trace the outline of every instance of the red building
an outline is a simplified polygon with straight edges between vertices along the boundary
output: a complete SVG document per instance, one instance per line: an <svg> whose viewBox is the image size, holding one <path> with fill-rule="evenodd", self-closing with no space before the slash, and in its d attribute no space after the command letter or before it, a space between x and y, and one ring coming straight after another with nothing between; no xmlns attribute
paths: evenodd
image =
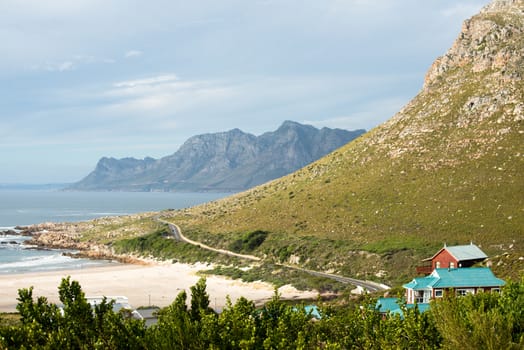
<svg viewBox="0 0 524 350"><path fill-rule="evenodd" d="M441 268L451 268L470 267L476 263L483 261L487 258L487 255L475 245L471 243L468 245L452 246L448 247L446 245L436 253L433 257L423 260L423 264L417 267L417 274L430 274L434 269Z"/></svg>

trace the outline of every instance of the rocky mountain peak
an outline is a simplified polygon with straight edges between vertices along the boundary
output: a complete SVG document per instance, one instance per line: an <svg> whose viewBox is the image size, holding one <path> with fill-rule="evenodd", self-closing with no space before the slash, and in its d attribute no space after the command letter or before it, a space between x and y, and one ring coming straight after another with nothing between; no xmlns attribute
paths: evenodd
<svg viewBox="0 0 524 350"><path fill-rule="evenodd" d="M481 13L492 12L503 10L505 11L508 10L522 13L524 12L523 8L524 4L524 0L493 0L490 4L486 5L481 11Z"/></svg>
<svg viewBox="0 0 524 350"><path fill-rule="evenodd" d="M514 149L519 139L522 143L524 114L524 0L495 1L483 9L480 13L465 21L461 33L447 53L436 60L428 71L422 91L392 118L379 127L373 130L363 144L376 150L399 165L409 159L410 168L433 170L445 167L456 167L471 162L477 163L481 159L498 159L499 165L492 165L498 169L506 169L523 160L524 152ZM511 150L503 158L501 150ZM361 163L367 163L368 157L361 157Z"/></svg>
<svg viewBox="0 0 524 350"><path fill-rule="evenodd" d="M500 78L504 80L521 78L519 70L524 64L524 49L522 43L524 28L524 0L495 0L481 10L479 14L465 21L460 35L447 53L436 60L426 75L424 89L430 89L444 73L455 68L461 68L472 64L471 71L477 73L489 70L499 71Z"/></svg>

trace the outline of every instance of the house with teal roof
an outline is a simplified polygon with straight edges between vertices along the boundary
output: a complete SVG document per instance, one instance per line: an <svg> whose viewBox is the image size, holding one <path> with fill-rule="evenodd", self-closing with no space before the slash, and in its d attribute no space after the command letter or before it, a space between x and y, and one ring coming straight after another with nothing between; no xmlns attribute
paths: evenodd
<svg viewBox="0 0 524 350"><path fill-rule="evenodd" d="M432 299L438 299L449 293L453 293L459 295L475 294L481 292L499 292L501 287L506 283L494 275L490 268L486 267L452 268L447 268L437 268L428 276L415 278L410 282L404 285L406 292L406 304L412 304L416 303L423 304L428 303Z"/></svg>

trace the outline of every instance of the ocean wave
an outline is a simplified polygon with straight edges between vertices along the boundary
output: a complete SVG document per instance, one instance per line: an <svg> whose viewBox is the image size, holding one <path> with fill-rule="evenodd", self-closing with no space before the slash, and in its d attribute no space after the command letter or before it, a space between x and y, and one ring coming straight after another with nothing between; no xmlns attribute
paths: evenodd
<svg viewBox="0 0 524 350"><path fill-rule="evenodd" d="M51 254L47 255L26 256L19 260L0 263L0 274L27 273L32 272L55 271L69 269L79 269L110 264L113 262L106 260L75 259L62 254L64 251L47 251Z"/></svg>
<svg viewBox="0 0 524 350"><path fill-rule="evenodd" d="M60 253L56 253L56 254L44 256L25 257L18 261L4 263L0 264L0 271L4 271L29 270L43 270L47 269L51 266L63 265L69 262L73 259L71 257L64 256Z"/></svg>

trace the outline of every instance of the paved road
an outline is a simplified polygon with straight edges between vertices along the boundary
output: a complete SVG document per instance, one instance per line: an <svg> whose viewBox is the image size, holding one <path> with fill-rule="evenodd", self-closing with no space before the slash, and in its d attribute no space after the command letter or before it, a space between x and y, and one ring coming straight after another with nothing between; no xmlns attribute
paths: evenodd
<svg viewBox="0 0 524 350"><path fill-rule="evenodd" d="M348 277L311 270L306 269L289 265L281 265L289 268L299 270L315 276L327 278L335 280L342 283L356 285L354 286L359 286L363 288L368 291L373 292L387 290L391 288L383 284L377 283L372 281L368 281L360 280Z"/></svg>
<svg viewBox="0 0 524 350"><path fill-rule="evenodd" d="M316 276L332 279L340 282L359 286L370 292L380 291L389 289L391 287L371 281L366 281L317 271L310 270L286 264L274 264L276 265L304 272ZM173 236L173 239L200 247L200 248L231 256L237 257L254 261L261 261L261 258L251 255L240 254L227 250L214 248L193 240L189 239L182 234L180 229L176 224L157 218L158 221L167 225L168 225L169 229Z"/></svg>

